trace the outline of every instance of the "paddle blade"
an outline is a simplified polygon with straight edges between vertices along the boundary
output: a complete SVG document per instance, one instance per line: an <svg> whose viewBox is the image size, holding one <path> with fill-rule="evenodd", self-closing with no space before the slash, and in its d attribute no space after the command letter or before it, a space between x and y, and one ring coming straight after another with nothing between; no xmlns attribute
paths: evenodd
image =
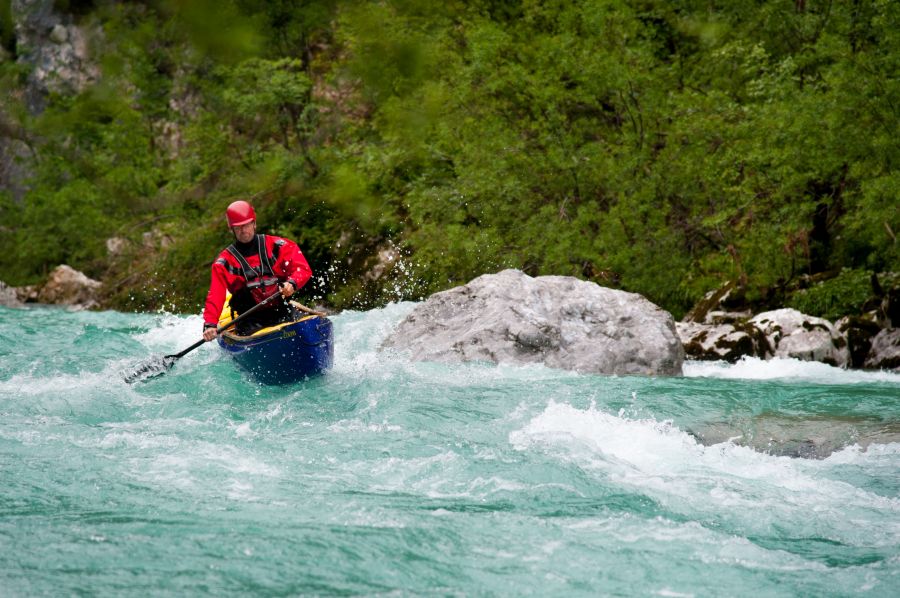
<svg viewBox="0 0 900 598"><path fill-rule="evenodd" d="M173 356L156 356L142 364L132 372L124 376L124 381L129 384L164 374L169 369L170 369L177 359Z"/></svg>

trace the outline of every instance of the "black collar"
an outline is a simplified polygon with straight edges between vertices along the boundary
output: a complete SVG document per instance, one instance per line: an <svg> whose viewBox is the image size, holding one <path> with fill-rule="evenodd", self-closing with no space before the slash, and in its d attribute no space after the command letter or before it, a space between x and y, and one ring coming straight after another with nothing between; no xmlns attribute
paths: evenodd
<svg viewBox="0 0 900 598"><path fill-rule="evenodd" d="M233 245L243 257L248 257L259 254L256 235L252 240L246 243L241 243L235 238Z"/></svg>

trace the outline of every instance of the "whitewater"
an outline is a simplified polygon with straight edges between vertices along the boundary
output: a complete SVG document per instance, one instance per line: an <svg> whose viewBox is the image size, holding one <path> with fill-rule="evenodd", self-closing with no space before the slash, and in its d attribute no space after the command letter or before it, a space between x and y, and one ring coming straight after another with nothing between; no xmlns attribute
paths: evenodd
<svg viewBox="0 0 900 598"><path fill-rule="evenodd" d="M536 366L416 363L401 352L378 351L383 340L415 305L401 302L373 311L335 314L335 367L326 375L287 387L259 386L245 377L213 343L184 356L167 375L131 386L122 375L151 355L177 352L200 338L200 316L69 311L45 307L0 310L0 596L294 595L699 596L896 596L900 587L900 416L900 374L851 371L791 360L687 364L682 378L583 375ZM841 435L832 451L815 459L795 457L757 437L773 421ZM698 429L723 430L723 439L701 441ZM739 441L757 433L754 446Z"/></svg>

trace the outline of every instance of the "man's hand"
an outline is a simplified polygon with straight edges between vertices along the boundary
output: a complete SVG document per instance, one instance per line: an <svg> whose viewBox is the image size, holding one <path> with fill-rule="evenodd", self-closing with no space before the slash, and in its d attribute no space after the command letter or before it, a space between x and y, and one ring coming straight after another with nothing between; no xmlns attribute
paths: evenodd
<svg viewBox="0 0 900 598"><path fill-rule="evenodd" d="M213 327L207 327L203 332L203 339L208 342L216 338L218 334L217 332L217 328Z"/></svg>
<svg viewBox="0 0 900 598"><path fill-rule="evenodd" d="M296 291L294 284L290 281L286 281L281 287L281 293L284 299L289 299Z"/></svg>

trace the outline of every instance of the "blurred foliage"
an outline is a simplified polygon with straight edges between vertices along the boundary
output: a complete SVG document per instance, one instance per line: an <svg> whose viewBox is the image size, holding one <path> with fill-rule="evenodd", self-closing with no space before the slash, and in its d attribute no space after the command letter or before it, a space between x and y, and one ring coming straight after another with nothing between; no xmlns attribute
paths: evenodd
<svg viewBox="0 0 900 598"><path fill-rule="evenodd" d="M11 0L0 0L0 53L6 52L13 53L15 50L15 42L14 25L12 17Z"/></svg>
<svg viewBox="0 0 900 598"><path fill-rule="evenodd" d="M900 3L872 0L849 3L626 0L531 1L527 0L425 1L148 1L87 3L78 18L103 30L91 44L103 73L95 85L75 96L52 96L47 111L35 116L13 103L7 109L30 139L37 155L26 201L0 200L0 278L15 285L35 281L62 260L111 282L112 305L142 309L169 305L197 311L205 294L208 264L230 238L222 222L222 208L235 198L248 198L258 206L261 229L300 241L317 274L307 293L340 309L416 297L510 266L532 273L572 275L644 294L677 315L725 280L739 280L750 297L784 298L802 276L850 268L854 272L900 270L898 190L900 154ZM858 279L844 273L830 285L793 298L824 315L857 305ZM376 277L377 256L391 243L405 265ZM21 63L0 63L0 79L25 86ZM112 235L129 239L131 248L118 257L107 257L104 240ZM147 246L141 235L154 228L174 242Z"/></svg>
<svg viewBox="0 0 900 598"><path fill-rule="evenodd" d="M872 297L872 272L866 271L845 269L835 277L818 283L808 288L797 291L790 298L788 305L804 313L834 321L845 315L862 313L864 304Z"/></svg>

